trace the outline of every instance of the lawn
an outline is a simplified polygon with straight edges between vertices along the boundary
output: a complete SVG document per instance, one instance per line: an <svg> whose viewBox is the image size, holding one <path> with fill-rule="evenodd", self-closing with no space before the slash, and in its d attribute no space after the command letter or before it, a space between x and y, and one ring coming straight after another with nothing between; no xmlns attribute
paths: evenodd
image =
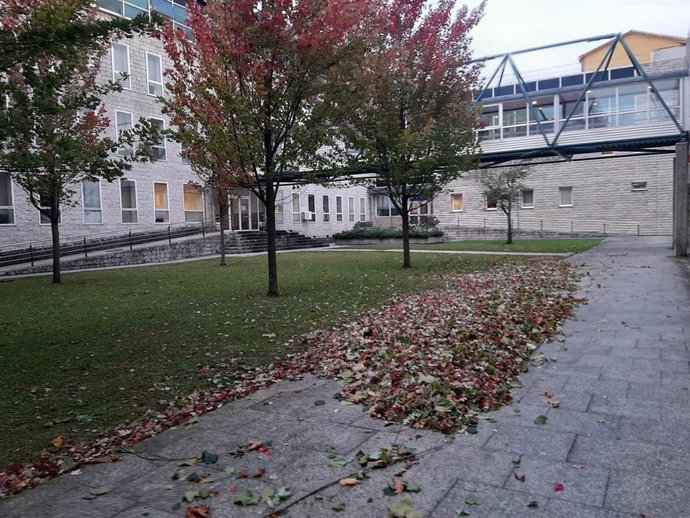
<svg viewBox="0 0 690 518"><path fill-rule="evenodd" d="M512 245L505 244L505 240L450 241L441 243L429 244L412 244L411 248L417 250L444 250L467 251L508 252L553 253L578 253L583 252L595 246L602 241L598 238L590 239L543 239L515 240ZM375 245L351 245L356 248L389 249L402 248L402 245L380 244Z"/></svg>
<svg viewBox="0 0 690 518"><path fill-rule="evenodd" d="M241 356L248 367L266 363L297 349L284 344L293 336L349 319L365 308L377 307L394 294L419 291L436 286L435 274L484 270L508 259L495 256L474 256L424 255L415 257L412 270L403 271L398 254L319 252L279 254L281 298L266 299L265 257L231 259L228 267L219 267L216 260L161 266L69 274L63 276L64 285L51 285L48 277L28 278L0 282L0 394L0 413L0 472L8 463L33 459L59 435L69 442L84 442L119 424L139 418L146 410L198 389L210 389L206 366L218 367Z"/></svg>

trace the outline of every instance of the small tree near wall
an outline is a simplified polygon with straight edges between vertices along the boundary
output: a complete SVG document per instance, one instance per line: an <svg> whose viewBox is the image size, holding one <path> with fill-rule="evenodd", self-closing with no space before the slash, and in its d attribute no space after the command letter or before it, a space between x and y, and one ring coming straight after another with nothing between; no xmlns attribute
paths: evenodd
<svg viewBox="0 0 690 518"><path fill-rule="evenodd" d="M512 211L519 201L524 187L523 181L532 173L532 168L527 164L521 163L512 166L490 169L482 169L477 171L474 175L475 180L479 183L481 191L487 201L495 203L497 208L500 208L507 217L507 237L506 244L513 244Z"/></svg>

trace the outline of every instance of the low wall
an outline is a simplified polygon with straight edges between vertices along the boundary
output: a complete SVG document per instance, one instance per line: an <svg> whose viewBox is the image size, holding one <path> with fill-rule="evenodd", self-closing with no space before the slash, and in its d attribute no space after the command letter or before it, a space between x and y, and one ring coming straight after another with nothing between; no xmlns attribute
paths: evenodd
<svg viewBox="0 0 690 518"><path fill-rule="evenodd" d="M220 253L220 235L214 235L196 239L191 239L175 243L128 250L122 250L110 252L99 252L90 257L78 259L63 258L60 270L65 271L146 264L167 262L185 259L215 255ZM47 273L52 272L52 264L45 264L32 267L21 267L15 270L0 272L0 276L7 276L38 273Z"/></svg>

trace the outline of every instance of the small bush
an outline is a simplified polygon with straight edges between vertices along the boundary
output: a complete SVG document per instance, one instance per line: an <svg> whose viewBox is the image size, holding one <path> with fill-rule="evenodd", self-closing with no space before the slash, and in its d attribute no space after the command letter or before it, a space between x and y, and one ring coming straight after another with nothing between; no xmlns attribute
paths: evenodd
<svg viewBox="0 0 690 518"><path fill-rule="evenodd" d="M356 229L340 232L333 235L333 238L337 240L354 239L402 239L402 229L386 228L365 228L361 229ZM442 230L430 230L410 229L410 238L418 238L439 237L443 236Z"/></svg>

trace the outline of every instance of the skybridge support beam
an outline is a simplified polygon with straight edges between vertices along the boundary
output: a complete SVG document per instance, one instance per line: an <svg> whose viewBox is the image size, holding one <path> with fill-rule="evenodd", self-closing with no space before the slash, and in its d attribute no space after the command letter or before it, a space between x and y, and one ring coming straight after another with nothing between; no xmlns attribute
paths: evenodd
<svg viewBox="0 0 690 518"><path fill-rule="evenodd" d="M689 150L688 141L676 143L676 150L674 164L674 185L673 190L674 194L673 213L673 241L674 255L677 257L688 257L688 219L689 215L688 208L688 170Z"/></svg>

